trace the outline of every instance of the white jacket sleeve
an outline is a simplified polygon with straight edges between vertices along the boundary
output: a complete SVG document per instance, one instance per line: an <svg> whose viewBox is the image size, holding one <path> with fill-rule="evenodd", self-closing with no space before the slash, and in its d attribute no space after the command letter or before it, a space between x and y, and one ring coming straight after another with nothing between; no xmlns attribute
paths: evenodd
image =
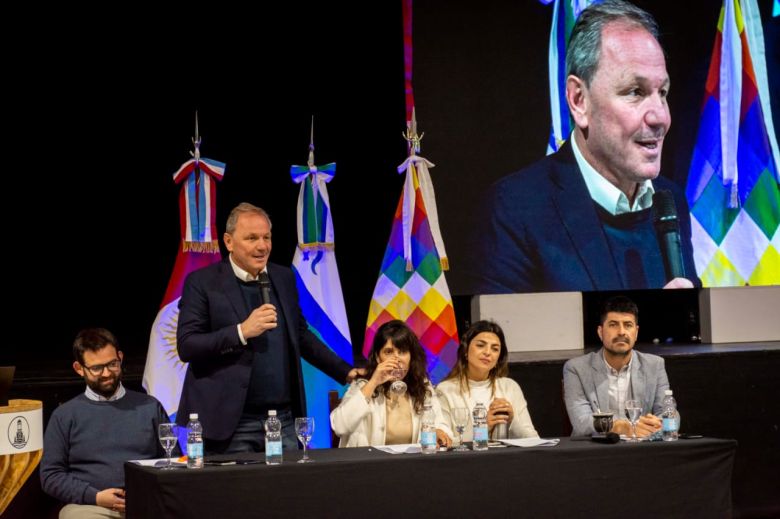
<svg viewBox="0 0 780 519"><path fill-rule="evenodd" d="M514 417L509 430L509 434L510 438L538 438L539 436L532 423L527 403L520 387L515 381L509 378L503 378L499 380L502 387L506 399L510 401L514 411Z"/></svg>
<svg viewBox="0 0 780 519"><path fill-rule="evenodd" d="M452 440L454 436L450 426L449 411L449 407L444 398L440 400L438 392L430 383L428 385L431 392L431 400L433 409L436 419L435 427L444 431ZM445 414L445 406L447 410Z"/></svg>
<svg viewBox="0 0 780 519"><path fill-rule="evenodd" d="M353 434L361 424L366 415L370 414L370 407L361 391L362 387L368 382L364 379L360 379L353 382L348 390L343 397L339 406L331 412L330 418L332 430L340 437L344 437Z"/></svg>

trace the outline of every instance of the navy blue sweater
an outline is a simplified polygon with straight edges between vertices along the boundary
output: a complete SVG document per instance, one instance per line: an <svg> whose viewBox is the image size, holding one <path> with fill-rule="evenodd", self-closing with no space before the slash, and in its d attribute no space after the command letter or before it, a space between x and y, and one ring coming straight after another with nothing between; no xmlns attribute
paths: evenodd
<svg viewBox="0 0 780 519"><path fill-rule="evenodd" d="M641 289L649 287L662 287L666 282L663 261L654 226L652 210L648 209L616 215L612 215L598 205L594 203L600 220L602 224L612 258L620 275L622 286L628 289ZM610 261L605 256L604 261Z"/></svg>
<svg viewBox="0 0 780 519"><path fill-rule="evenodd" d="M96 493L107 488L124 488L124 462L128 460L162 457L164 453L157 438L157 425L169 421L168 417L159 402L154 398L143 393L127 390L125 396L118 400L110 402L100 402L89 400L83 393L57 408L52 415L45 432L43 454L40 471L42 488L48 494L66 503L85 504L96 504Z"/></svg>

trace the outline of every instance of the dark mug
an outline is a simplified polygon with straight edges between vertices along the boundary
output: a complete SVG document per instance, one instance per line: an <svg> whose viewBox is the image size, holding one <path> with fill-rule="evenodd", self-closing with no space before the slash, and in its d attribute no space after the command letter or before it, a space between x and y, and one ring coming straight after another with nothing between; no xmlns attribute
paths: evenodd
<svg viewBox="0 0 780 519"><path fill-rule="evenodd" d="M601 433L607 433L612 429L613 425L613 421L614 413L609 411L605 411L603 412L596 412L592 413L593 421L593 425L596 432Z"/></svg>

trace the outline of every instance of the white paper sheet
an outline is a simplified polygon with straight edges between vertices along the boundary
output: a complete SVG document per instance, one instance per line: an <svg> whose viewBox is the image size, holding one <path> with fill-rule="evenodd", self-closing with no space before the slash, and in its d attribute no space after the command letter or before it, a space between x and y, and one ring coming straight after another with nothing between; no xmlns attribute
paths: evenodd
<svg viewBox="0 0 780 519"><path fill-rule="evenodd" d="M128 460L131 462L143 466L155 467L159 467L164 466L167 462L167 458L163 458L159 459L137 460ZM176 459L178 458L171 458L171 466L186 466L186 462L181 462Z"/></svg>
<svg viewBox="0 0 780 519"><path fill-rule="evenodd" d="M555 446L561 441L557 438L548 439L540 438L521 438L519 439L511 439L499 440L503 443L514 446L523 447Z"/></svg>
<svg viewBox="0 0 780 519"><path fill-rule="evenodd" d="M395 445L373 446L372 447L384 452L392 454L407 454L420 453L422 452L420 444L416 443L417 444L399 444Z"/></svg>

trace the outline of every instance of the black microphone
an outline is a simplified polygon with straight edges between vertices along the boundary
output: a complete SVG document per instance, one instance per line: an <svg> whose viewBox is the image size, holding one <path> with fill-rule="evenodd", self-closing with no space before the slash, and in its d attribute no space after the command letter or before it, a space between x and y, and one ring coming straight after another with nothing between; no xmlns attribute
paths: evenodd
<svg viewBox="0 0 780 519"><path fill-rule="evenodd" d="M667 282L675 278L686 278L682 255L681 241L678 218L672 191L664 190L653 193L653 205L654 225L663 260Z"/></svg>
<svg viewBox="0 0 780 519"><path fill-rule="evenodd" d="M270 295L271 285L269 277L267 272L261 272L258 277L260 287L262 302L264 304L271 304L271 299Z"/></svg>

